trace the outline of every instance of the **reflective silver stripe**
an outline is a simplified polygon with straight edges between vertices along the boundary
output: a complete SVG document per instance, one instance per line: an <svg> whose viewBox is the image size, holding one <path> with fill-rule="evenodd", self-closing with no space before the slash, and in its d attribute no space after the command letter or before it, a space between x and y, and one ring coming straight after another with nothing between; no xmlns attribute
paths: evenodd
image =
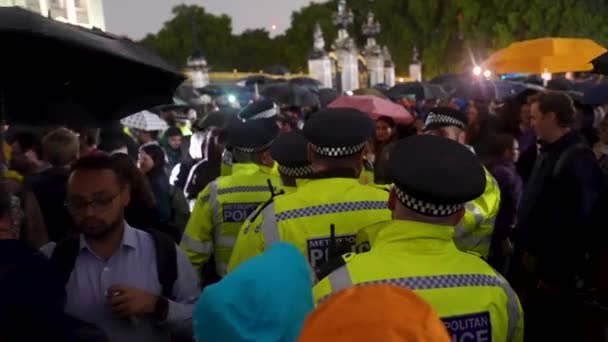
<svg viewBox="0 0 608 342"><path fill-rule="evenodd" d="M181 241L181 244L190 250L198 253L209 254L213 252L213 244L210 242L203 242L197 241L189 237L188 235L184 234Z"/></svg>
<svg viewBox="0 0 608 342"><path fill-rule="evenodd" d="M487 245L489 246L491 243L491 235L487 234L480 236L472 235L468 234L456 240L458 245L464 248L470 249L474 249L475 247Z"/></svg>
<svg viewBox="0 0 608 342"><path fill-rule="evenodd" d="M494 271L499 281L499 284L502 288L507 298L508 329L507 336L507 341L512 341L515 335L518 323L520 319L520 313L518 301L517 296L514 291L508 283L497 271Z"/></svg>
<svg viewBox="0 0 608 342"><path fill-rule="evenodd" d="M200 199L201 202L205 202L209 201L210 197L210 194L209 194L202 196Z"/></svg>
<svg viewBox="0 0 608 342"><path fill-rule="evenodd" d="M229 248L233 248L236 242L236 238L232 236L221 235L217 238L216 242L218 246Z"/></svg>
<svg viewBox="0 0 608 342"><path fill-rule="evenodd" d="M270 203L261 213L263 220L259 227L255 230L261 229L263 234L265 249L269 248L272 244L280 240L277 221L277 216L275 216L274 207L274 203Z"/></svg>
<svg viewBox="0 0 608 342"><path fill-rule="evenodd" d="M217 196L218 196L218 186L217 179L209 184L209 193L211 204L210 208L212 217L213 227L213 233L214 241L218 241L220 234L220 221L219 204Z"/></svg>
<svg viewBox="0 0 608 342"><path fill-rule="evenodd" d="M466 203L465 208L466 210L474 215L475 225L475 229L479 228L483 221L483 217L480 210L476 207L471 204ZM456 225L455 230L455 234L454 239L459 241L469 234L465 230L464 224L465 218L463 217L460 222Z"/></svg>
<svg viewBox="0 0 608 342"><path fill-rule="evenodd" d="M347 266L345 264L339 268L333 271L328 277L329 282L333 293L337 293L341 290L352 287L353 285Z"/></svg>
<svg viewBox="0 0 608 342"><path fill-rule="evenodd" d="M377 210L388 209L387 201L360 201L358 202L348 202L328 204L321 205L285 211L276 215L277 222L302 217L308 217L333 213L356 212L367 210Z"/></svg>
<svg viewBox="0 0 608 342"><path fill-rule="evenodd" d="M232 187L224 188L217 190L217 194L220 195L243 192L266 192L270 193L270 190L268 186L238 186L236 187Z"/></svg>

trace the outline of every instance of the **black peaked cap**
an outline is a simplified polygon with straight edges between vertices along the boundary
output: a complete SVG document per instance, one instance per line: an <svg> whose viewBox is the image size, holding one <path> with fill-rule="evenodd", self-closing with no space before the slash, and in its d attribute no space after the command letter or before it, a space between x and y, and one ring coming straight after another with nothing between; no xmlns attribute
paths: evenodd
<svg viewBox="0 0 608 342"><path fill-rule="evenodd" d="M441 137L429 135L420 135L407 138L396 143L388 163L388 171L395 183L395 191L400 202L410 209L427 216L448 216L460 210L465 203L481 196L485 190L486 182L485 171L477 156L464 146L454 141Z"/></svg>
<svg viewBox="0 0 608 342"><path fill-rule="evenodd" d="M260 152L268 149L279 134L279 130L277 125L273 123L272 125L268 124L265 120L253 120L244 122L241 120L232 120L228 129L228 140L230 145L233 149L248 153Z"/></svg>
<svg viewBox="0 0 608 342"><path fill-rule="evenodd" d="M468 122L468 118L466 114L458 110L453 109L448 107L437 107L430 110L427 116L423 130L425 131L438 129L439 128L449 126L454 126L458 127L462 129L466 129Z"/></svg>
<svg viewBox="0 0 608 342"><path fill-rule="evenodd" d="M364 113L355 109L345 108L334 108L332 109L325 109L315 113L306 123L303 130L305 138L312 144L316 153L328 157L344 157L356 154L362 151L369 138L373 137L374 129L374 122Z"/></svg>
<svg viewBox="0 0 608 342"><path fill-rule="evenodd" d="M280 135L273 143L271 147L271 156L279 165L279 172L283 175L293 177L303 177L313 174L311 165L307 158L307 147L308 143L301 131L293 131L288 133Z"/></svg>
<svg viewBox="0 0 608 342"><path fill-rule="evenodd" d="M276 117L279 113L279 109L274 102L267 100L259 100L248 105L242 109L238 116L242 120L248 121L251 120L272 119Z"/></svg>

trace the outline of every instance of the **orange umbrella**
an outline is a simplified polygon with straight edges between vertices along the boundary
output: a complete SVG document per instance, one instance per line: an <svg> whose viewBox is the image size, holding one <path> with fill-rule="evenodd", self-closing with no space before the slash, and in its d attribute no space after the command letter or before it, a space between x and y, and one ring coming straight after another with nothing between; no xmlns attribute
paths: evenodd
<svg viewBox="0 0 608 342"><path fill-rule="evenodd" d="M326 301L322 303L306 318L298 342L365 342L372 341L395 342L447 342L451 341L444 325L426 302L409 289L388 285L368 285L345 289L332 296Z"/></svg>
<svg viewBox="0 0 608 342"><path fill-rule="evenodd" d="M608 50L589 39L557 38L542 38L517 42L512 44L506 48L498 51L492 55L485 61L482 64L484 68L491 70L498 74L513 73L524 73L541 74L545 72L553 73L575 71L585 71L592 70L594 66L589 62Z"/></svg>

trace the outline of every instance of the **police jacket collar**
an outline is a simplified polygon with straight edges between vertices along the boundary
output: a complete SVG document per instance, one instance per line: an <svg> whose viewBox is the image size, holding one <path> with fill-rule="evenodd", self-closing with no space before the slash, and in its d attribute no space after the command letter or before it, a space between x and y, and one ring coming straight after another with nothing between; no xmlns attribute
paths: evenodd
<svg viewBox="0 0 608 342"><path fill-rule="evenodd" d="M258 171L262 173L264 173L271 174L272 170L271 168L253 163L235 163L232 167L232 174L240 173L241 172L252 172Z"/></svg>
<svg viewBox="0 0 608 342"><path fill-rule="evenodd" d="M380 223L383 227L378 230L378 234L374 240L372 251L376 249L383 250L389 250L429 254L440 252L448 252L455 251L456 248L453 242L454 230L453 226L444 226L412 221L393 220ZM407 243L407 248L402 247Z"/></svg>
<svg viewBox="0 0 608 342"><path fill-rule="evenodd" d="M321 171L316 173L309 178L313 179L317 179L336 178L350 178L357 179L360 177L356 173L354 169L350 168L334 168L327 170Z"/></svg>

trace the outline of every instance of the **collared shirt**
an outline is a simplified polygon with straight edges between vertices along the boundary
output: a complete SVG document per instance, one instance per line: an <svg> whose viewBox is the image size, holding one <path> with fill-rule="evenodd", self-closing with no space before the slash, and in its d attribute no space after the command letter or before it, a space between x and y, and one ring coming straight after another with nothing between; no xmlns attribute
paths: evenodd
<svg viewBox="0 0 608 342"><path fill-rule="evenodd" d="M156 252L153 240L149 233L131 227L125 222L123 238L119 249L107 260L97 256L89 246L83 236L80 237L80 252L69 280L66 286L67 298L65 311L77 318L98 325L113 342L141 342L169 341L169 331L190 332L193 307L200 293L197 277L189 261L183 252L177 247L177 269L178 277L173 286L173 298L169 300L169 310L167 318L164 322L158 322L148 317L136 317L126 320L118 319L106 305L106 293L108 288L118 284L136 288L160 297L162 288L159 282L156 261Z"/></svg>

